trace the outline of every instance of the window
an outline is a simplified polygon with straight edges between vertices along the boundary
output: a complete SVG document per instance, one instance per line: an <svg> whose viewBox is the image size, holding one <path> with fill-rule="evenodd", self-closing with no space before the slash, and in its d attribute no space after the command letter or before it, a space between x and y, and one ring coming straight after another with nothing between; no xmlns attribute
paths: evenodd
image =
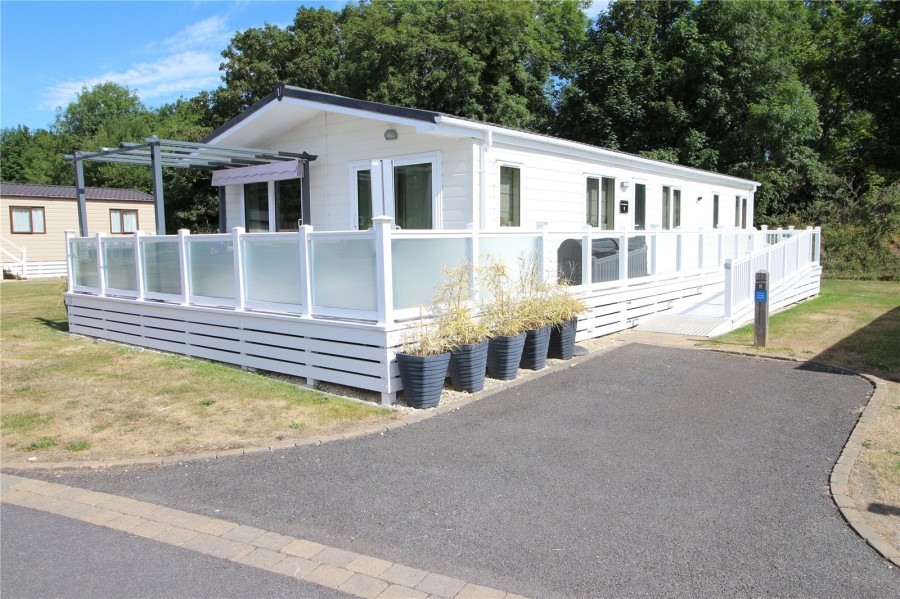
<svg viewBox="0 0 900 599"><path fill-rule="evenodd" d="M372 195L372 176L371 169L360 169L355 171L357 196L357 226L358 230L365 230L372 227L372 220L373 216L372 211L373 202Z"/></svg>
<svg viewBox="0 0 900 599"><path fill-rule="evenodd" d="M718 228L719 224L719 195L714 193L713 198L713 228Z"/></svg>
<svg viewBox="0 0 900 599"><path fill-rule="evenodd" d="M115 234L129 234L138 231L138 211L134 209L110 209L110 233Z"/></svg>
<svg viewBox="0 0 900 599"><path fill-rule="evenodd" d="M419 164L395 165L393 171L395 222L402 229L431 229L433 221L432 210L433 206L432 197L432 164L428 162Z"/></svg>
<svg viewBox="0 0 900 599"><path fill-rule="evenodd" d="M587 204L586 217L586 224L592 227L599 227L599 208L600 180L589 176L586 180L586 200Z"/></svg>
<svg viewBox="0 0 900 599"><path fill-rule="evenodd" d="M294 179L275 181L275 197L276 231L299 231L299 222L302 218L301 197L301 178Z"/></svg>
<svg viewBox="0 0 900 599"><path fill-rule="evenodd" d="M45 216L43 207L24 207L10 206L11 233L34 234L42 234L46 233L45 224Z"/></svg>
<svg viewBox="0 0 900 599"><path fill-rule="evenodd" d="M681 190L675 189L677 190L673 190L673 227L678 228L681 226Z"/></svg>
<svg viewBox="0 0 900 599"><path fill-rule="evenodd" d="M603 177L601 181L601 229L606 230L610 230L614 229L615 211L615 179Z"/></svg>
<svg viewBox="0 0 900 599"><path fill-rule="evenodd" d="M415 229L426 230L442 227L441 200L441 158L439 152L355 161L349 163L349 226L359 230L371 229L373 217L381 215L393 218L396 226L402 229Z"/></svg>
<svg viewBox="0 0 900 599"><path fill-rule="evenodd" d="M635 230L644 230L646 227L646 184L635 184L634 200L635 202Z"/></svg>
<svg viewBox="0 0 900 599"><path fill-rule="evenodd" d="M670 216L671 206L671 188L664 186L662 189L662 229L666 230L671 228L671 220Z"/></svg>
<svg viewBox="0 0 900 599"><path fill-rule="evenodd" d="M741 224L741 197L736 195L735 206L735 210L734 215L735 213L734 226L737 228L739 228Z"/></svg>
<svg viewBox="0 0 900 599"><path fill-rule="evenodd" d="M268 182L246 183L244 189L245 227L246 231L251 232L269 232L268 189Z"/></svg>
<svg viewBox="0 0 900 599"><path fill-rule="evenodd" d="M520 169L515 167L505 166L501 166L500 171L500 193L501 209L500 222L501 226L520 226Z"/></svg>
<svg viewBox="0 0 900 599"><path fill-rule="evenodd" d="M746 229L747 227L747 212L748 198L744 197L742 198L741 221L741 228Z"/></svg>

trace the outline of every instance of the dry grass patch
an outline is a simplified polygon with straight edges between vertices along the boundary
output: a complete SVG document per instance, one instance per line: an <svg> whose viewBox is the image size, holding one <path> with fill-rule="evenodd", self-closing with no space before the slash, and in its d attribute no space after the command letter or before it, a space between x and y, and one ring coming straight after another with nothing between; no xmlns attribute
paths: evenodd
<svg viewBox="0 0 900 599"><path fill-rule="evenodd" d="M868 523L896 548L900 551L900 383L888 382L888 394L870 428L853 472L850 478L851 494L857 501Z"/></svg>
<svg viewBox="0 0 900 599"><path fill-rule="evenodd" d="M61 460L135 458L236 448L294 439L298 440L368 426L400 417L394 412L333 397L228 366L66 335L67 322L58 281L2 282L0 309L2 344L2 403L0 410L1 454L4 460Z"/></svg>
<svg viewBox="0 0 900 599"><path fill-rule="evenodd" d="M900 377L900 282L823 280L820 296L771 317L769 341L767 348L754 348L753 343L753 324L748 325L703 345L769 354L787 355L803 359L813 359L846 365L896 380Z"/></svg>

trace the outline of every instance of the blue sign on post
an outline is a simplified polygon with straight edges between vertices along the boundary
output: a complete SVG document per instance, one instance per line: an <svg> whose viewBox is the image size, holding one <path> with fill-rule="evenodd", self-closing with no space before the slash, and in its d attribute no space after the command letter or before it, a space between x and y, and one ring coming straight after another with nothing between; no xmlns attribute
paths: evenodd
<svg viewBox="0 0 900 599"><path fill-rule="evenodd" d="M755 292L755 302L768 302L767 295L767 290L763 289L764 290L757 289Z"/></svg>

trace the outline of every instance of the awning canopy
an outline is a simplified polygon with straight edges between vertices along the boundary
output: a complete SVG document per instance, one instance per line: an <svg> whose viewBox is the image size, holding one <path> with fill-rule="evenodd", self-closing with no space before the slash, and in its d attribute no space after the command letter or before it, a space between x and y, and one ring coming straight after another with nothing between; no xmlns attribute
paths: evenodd
<svg viewBox="0 0 900 599"><path fill-rule="evenodd" d="M294 178L302 178L302 212L308 220L309 210L309 199L308 162L316 160L317 156L305 153L227 146L197 142L164 140L153 137L144 139L145 144L122 142L119 148L103 148L97 152L78 152L64 157L74 162L76 174L76 197L78 204L81 235L88 235L86 212L83 161L146 165L153 169L153 193L156 211L156 227L158 235L166 233L162 183L162 167L190 168L214 171L212 184L220 187L220 218L224 202L221 186L233 184Z"/></svg>
<svg viewBox="0 0 900 599"><path fill-rule="evenodd" d="M302 178L304 174L303 164L299 159L290 161L235 168L217 170L213 172L212 181L212 186L221 186L284 180Z"/></svg>

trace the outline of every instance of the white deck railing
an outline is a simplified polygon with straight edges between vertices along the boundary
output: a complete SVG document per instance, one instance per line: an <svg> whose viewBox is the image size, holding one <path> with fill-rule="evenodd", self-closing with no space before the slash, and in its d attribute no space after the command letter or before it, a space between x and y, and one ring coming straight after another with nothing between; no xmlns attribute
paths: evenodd
<svg viewBox="0 0 900 599"><path fill-rule="evenodd" d="M802 263L797 256L818 260L818 231L695 230L605 231L586 227L578 231L556 231L543 226L536 231L508 230L403 231L392 228L392 220L382 216L369 231L320 232L307 225L295 233L248 233L238 227L229 234L192 235L186 230L170 236L145 235L139 232L128 236L99 234L89 237L66 236L70 292L236 310L281 313L304 318L336 318L386 325L419 315L421 305L428 305L442 277L442 266L457 266L465 262L484 263L490 256L505 262L516 273L521 256L534 252L538 257L545 277L568 281L576 292L595 291L712 272L730 264L732 273L757 267L757 256L764 256L774 282L788 275ZM749 296L743 286L732 283L732 307L739 307ZM767 242L777 239L788 240L764 252ZM472 288L478 293L477 279Z"/></svg>
<svg viewBox="0 0 900 599"><path fill-rule="evenodd" d="M4 236L0 235L0 255L6 258L0 259L0 262L4 263L4 268L9 269L14 272L17 270L17 274L23 278L28 278L28 272L27 249L17 245Z"/></svg>
<svg viewBox="0 0 900 599"><path fill-rule="evenodd" d="M725 316L734 320L740 320L742 315L752 309L754 300L755 273L766 270L769 274L769 296L773 295L788 285L799 275L820 264L821 240L821 229L810 227L804 230L793 230L763 231L768 244L746 256L736 259L726 261L724 302L725 306Z"/></svg>

